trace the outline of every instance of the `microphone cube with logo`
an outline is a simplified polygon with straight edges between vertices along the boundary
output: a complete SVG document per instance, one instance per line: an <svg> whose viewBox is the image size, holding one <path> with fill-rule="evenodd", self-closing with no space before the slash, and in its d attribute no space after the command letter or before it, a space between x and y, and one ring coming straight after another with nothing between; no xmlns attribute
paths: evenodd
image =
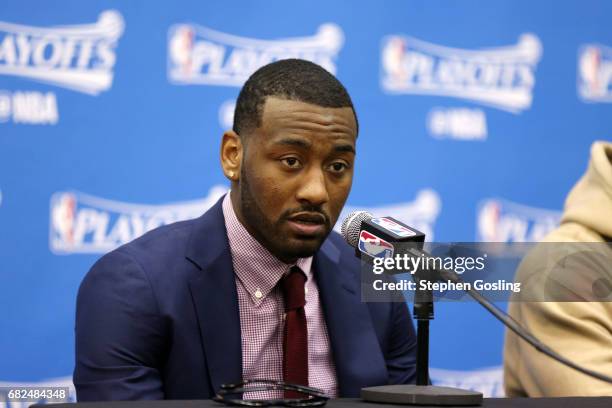
<svg viewBox="0 0 612 408"><path fill-rule="evenodd" d="M363 211L355 211L344 220L341 230L342 234L348 243L356 249L356 256L373 265L375 258L391 258L409 253L410 248L422 250L425 238L425 234L404 224L400 221L391 217L373 217L370 213Z"/></svg>

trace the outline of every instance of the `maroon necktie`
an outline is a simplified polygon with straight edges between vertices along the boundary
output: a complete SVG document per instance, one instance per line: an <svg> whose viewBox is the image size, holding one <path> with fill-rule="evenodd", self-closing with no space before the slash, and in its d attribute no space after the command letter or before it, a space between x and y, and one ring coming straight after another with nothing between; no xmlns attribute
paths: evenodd
<svg viewBox="0 0 612 408"><path fill-rule="evenodd" d="M281 285L284 297L286 315L283 342L283 382L302 385L308 385L308 358L307 325L304 307L305 303L305 288L306 277L299 267L293 266L290 270L289 274L283 277L281 281ZM303 394L293 391L285 391L285 398L300 398L305 396Z"/></svg>

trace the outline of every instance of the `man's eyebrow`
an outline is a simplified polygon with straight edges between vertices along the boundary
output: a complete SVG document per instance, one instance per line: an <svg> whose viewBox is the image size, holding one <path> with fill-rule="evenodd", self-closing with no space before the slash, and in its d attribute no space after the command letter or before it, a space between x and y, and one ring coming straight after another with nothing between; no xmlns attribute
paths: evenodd
<svg viewBox="0 0 612 408"><path fill-rule="evenodd" d="M286 145L291 146L308 149L312 146L311 142L307 140L295 138L283 138L278 140L274 141L274 144L281 145ZM332 147L335 152L343 153L343 152L356 154L355 148L350 144L339 144Z"/></svg>
<svg viewBox="0 0 612 408"><path fill-rule="evenodd" d="M334 146L334 151L339 152L344 152L356 154L355 148L352 145L348 144L341 144L343 145L338 145Z"/></svg>
<svg viewBox="0 0 612 408"><path fill-rule="evenodd" d="M307 148L311 147L312 143L308 141L303 139L289 138L284 138L278 140L273 143L275 144L286 145L298 147Z"/></svg>

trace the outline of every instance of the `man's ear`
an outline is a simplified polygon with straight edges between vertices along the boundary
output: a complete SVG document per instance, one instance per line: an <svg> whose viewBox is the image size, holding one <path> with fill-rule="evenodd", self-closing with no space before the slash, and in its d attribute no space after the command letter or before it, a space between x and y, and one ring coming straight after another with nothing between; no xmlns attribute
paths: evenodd
<svg viewBox="0 0 612 408"><path fill-rule="evenodd" d="M242 140L239 135L232 130L228 130L223 134L220 155L221 163L225 176L232 182L237 182L239 181L242 159L244 151Z"/></svg>

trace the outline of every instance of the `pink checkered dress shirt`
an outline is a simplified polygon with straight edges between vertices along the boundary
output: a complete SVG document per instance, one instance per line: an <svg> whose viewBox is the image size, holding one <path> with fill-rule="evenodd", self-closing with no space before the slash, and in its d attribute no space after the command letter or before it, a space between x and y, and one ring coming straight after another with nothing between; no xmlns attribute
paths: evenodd
<svg viewBox="0 0 612 408"><path fill-rule="evenodd" d="M228 192L223 201L223 211L236 279L242 339L242 371L243 379L269 379L282 381L284 306L281 289L276 285L282 276L288 272L291 266L277 259L254 238L239 221L235 213ZM331 397L337 396L337 387L335 367L332 358L329 337L319 297L318 288L311 269L313 257L297 259L296 265L306 274L307 280L305 288L306 294L305 312L307 320L308 340L308 363L309 385L322 389ZM244 398L278 398L283 394L265 392L244 393Z"/></svg>

